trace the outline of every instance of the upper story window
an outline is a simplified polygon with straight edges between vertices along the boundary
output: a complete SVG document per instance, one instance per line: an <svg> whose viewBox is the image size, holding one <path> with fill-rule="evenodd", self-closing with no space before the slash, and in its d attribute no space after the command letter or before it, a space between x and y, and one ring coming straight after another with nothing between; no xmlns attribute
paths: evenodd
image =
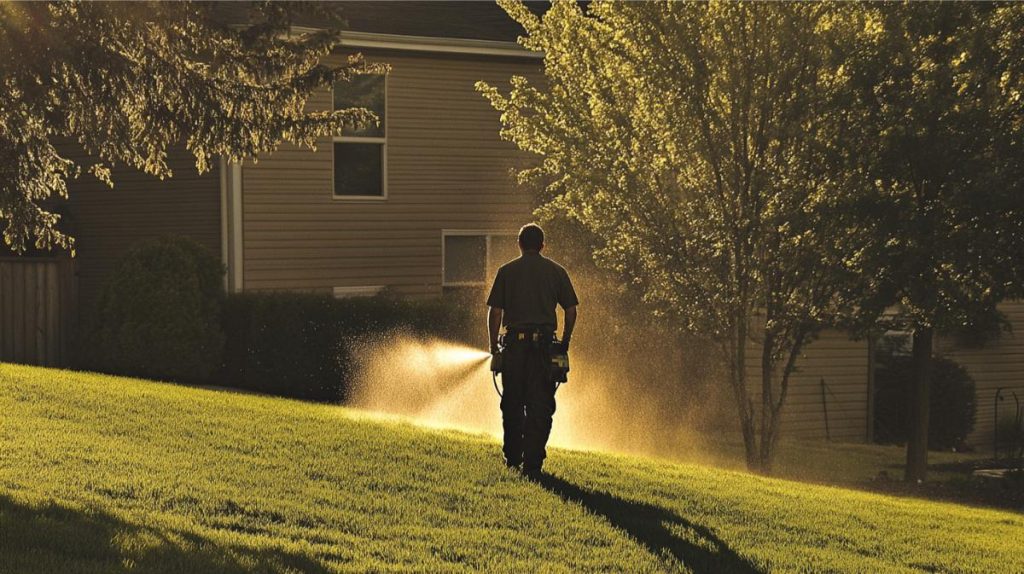
<svg viewBox="0 0 1024 574"><path fill-rule="evenodd" d="M492 278L498 267L519 255L515 232L451 231L445 230L443 234L443 285L452 287L459 286L486 286Z"/></svg>
<svg viewBox="0 0 1024 574"><path fill-rule="evenodd" d="M340 136L335 137L333 145L334 173L334 197L340 199L384 199L387 194L386 163L387 152L386 99L386 76L377 74L354 76L350 81L343 81L335 83L333 99L334 109L365 108L375 113L380 120L380 125L373 125L357 130L347 130Z"/></svg>

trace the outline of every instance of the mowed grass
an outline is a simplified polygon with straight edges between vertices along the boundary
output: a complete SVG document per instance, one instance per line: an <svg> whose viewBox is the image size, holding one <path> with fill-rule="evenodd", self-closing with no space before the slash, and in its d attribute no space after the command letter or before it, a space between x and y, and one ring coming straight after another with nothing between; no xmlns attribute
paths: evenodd
<svg viewBox="0 0 1024 574"><path fill-rule="evenodd" d="M907 450L903 446L854 443L836 443L818 440L789 439L784 436L778 443L773 474L777 477L816 483L854 487L866 487L883 472L889 480L897 481L902 480ZM702 436L698 452L675 454L668 445L660 456L685 461L691 456L691 460L724 468L743 470L745 466L745 456L742 442L731 438ZM955 465L990 459L991 453L930 451L928 480L934 482L963 481L966 477L965 473L951 468ZM679 445L688 446L685 440L680 440Z"/></svg>
<svg viewBox="0 0 1024 574"><path fill-rule="evenodd" d="M1 364L0 381L0 572L186 572L477 571L746 572L769 571L892 572L1024 572L1024 517L1017 514L798 483L700 466L586 452L554 451L548 461L552 479L537 485L503 469L493 439L376 420L344 408L97 375Z"/></svg>

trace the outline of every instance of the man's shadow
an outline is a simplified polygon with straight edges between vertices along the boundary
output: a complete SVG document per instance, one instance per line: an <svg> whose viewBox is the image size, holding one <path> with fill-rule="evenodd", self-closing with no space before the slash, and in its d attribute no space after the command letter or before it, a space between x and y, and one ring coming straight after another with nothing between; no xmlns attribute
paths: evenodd
<svg viewBox="0 0 1024 574"><path fill-rule="evenodd" d="M621 499L608 493L586 490L559 477L545 474L538 482L542 487L568 501L578 502L595 514L603 516L615 527L625 532L660 559L677 561L692 570L695 574L708 573L762 573L750 560L740 556L705 526L688 521L670 510L653 505ZM687 533L685 539L674 533L672 529Z"/></svg>
<svg viewBox="0 0 1024 574"><path fill-rule="evenodd" d="M252 572L282 572L325 573L330 571L317 557L278 548L270 544L257 548L202 536L189 531L132 523L97 508L87 509L75 508L56 501L28 505L0 492L0 572L14 574L21 572L92 572L117 573L140 572L176 574L182 572L214 572L232 574L244 574Z"/></svg>

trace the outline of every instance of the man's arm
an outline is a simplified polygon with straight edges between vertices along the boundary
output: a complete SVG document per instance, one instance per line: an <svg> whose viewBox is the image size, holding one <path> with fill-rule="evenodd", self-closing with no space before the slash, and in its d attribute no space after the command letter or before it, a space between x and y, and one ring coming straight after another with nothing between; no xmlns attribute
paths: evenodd
<svg viewBox="0 0 1024 574"><path fill-rule="evenodd" d="M490 350L493 354L497 349L498 339L503 313L503 309L492 306L488 315L488 326Z"/></svg>
<svg viewBox="0 0 1024 574"><path fill-rule="evenodd" d="M578 315L578 306L575 305L564 310L564 323L562 341L566 348L568 348Z"/></svg>

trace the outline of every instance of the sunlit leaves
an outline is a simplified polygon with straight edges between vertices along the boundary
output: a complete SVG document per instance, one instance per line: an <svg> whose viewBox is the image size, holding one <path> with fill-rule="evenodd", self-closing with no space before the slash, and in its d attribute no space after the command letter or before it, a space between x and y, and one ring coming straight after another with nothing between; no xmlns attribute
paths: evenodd
<svg viewBox="0 0 1024 574"><path fill-rule="evenodd" d="M785 4L658 2L596 2L585 10L573 2L558 2L540 19L515 2L504 2L507 11L526 27L525 47L544 52L544 85L535 85L516 77L506 95L493 86L477 86L502 114L502 136L542 158L539 166L520 173L521 180L538 183L546 189L544 214L574 218L604 242L594 258L641 288L652 308L672 314L683 330L719 339L734 371L739 403L748 405L740 350L750 339L760 345L766 358L765 384L778 396L762 406L771 427L783 402L790 365L780 364L845 309L845 300L837 286L843 281L858 232L841 213L850 197L859 191L858 177L839 162L849 75L835 51L861 23L839 8L821 4Z"/></svg>
<svg viewBox="0 0 1024 574"><path fill-rule="evenodd" d="M312 91L356 74L385 71L381 66L367 64L357 55L338 68L320 64L336 41L337 29L327 17L324 31L300 35L287 33L293 5L268 3L252 5L253 26L246 28L219 16L216 3L91 3L6 3L0 28L0 75L4 97L0 101L0 171L0 211L5 243L18 252L33 244L38 248L69 247L73 240L57 229L58 217L47 211L50 197L67 195L66 181L83 167L100 180L112 185L109 167L120 163L161 178L174 176L167 163L167 148L182 144L194 155L199 172L208 171L220 155L236 162L274 149L284 140L311 148L318 138L377 121L372 113L363 109L310 113L303 109ZM95 159L95 165L75 166L56 152L50 141L76 143Z"/></svg>
<svg viewBox="0 0 1024 574"><path fill-rule="evenodd" d="M1024 156L1020 153L1022 108L1014 98L1013 79L1022 69L1019 39L1024 32L1024 13L1020 6L974 3L876 5L866 11L874 25L850 63L857 98L858 122L865 137L850 147L871 175L880 217L873 220L875 245L862 261L878 270L883 279L880 297L864 308L871 314L894 299L899 303L903 325L951 329L984 322L1002 298L1021 295L1024 235L1020 234L1024 203L1020 188Z"/></svg>

